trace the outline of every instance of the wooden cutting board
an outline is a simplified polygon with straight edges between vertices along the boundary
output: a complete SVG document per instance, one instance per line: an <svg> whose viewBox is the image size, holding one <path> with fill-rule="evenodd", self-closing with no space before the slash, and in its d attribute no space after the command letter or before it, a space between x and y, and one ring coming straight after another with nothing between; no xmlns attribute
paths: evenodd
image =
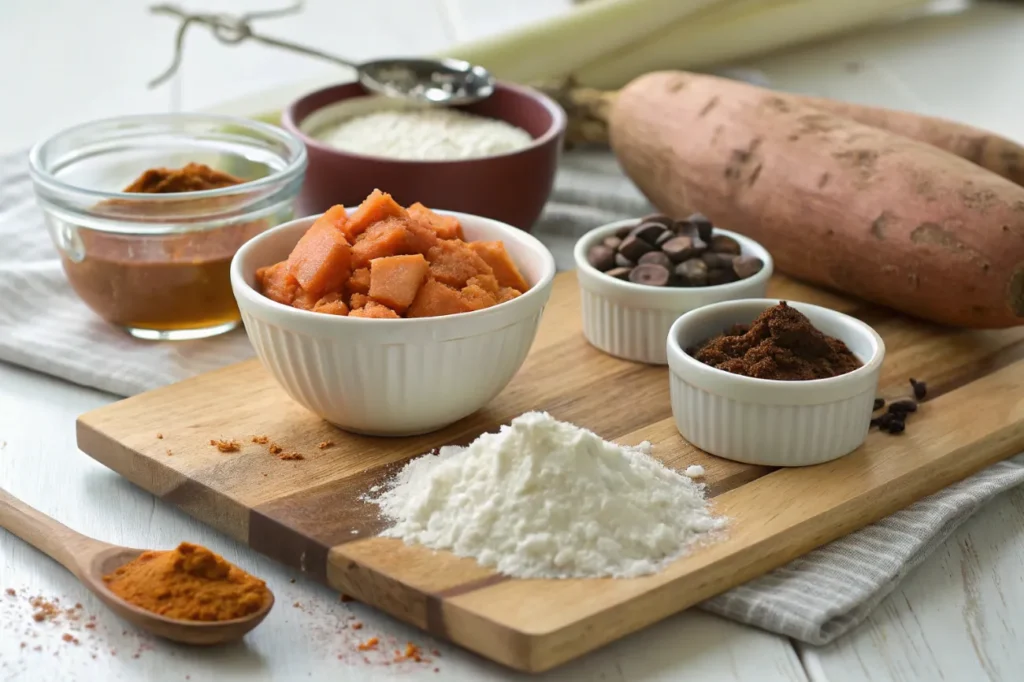
<svg viewBox="0 0 1024 682"><path fill-rule="evenodd" d="M777 470L716 459L683 442L671 419L667 370L618 360L592 349L581 336L578 286L573 272L559 275L530 357L511 384L488 408L442 431L421 437L388 439L353 436L332 427L291 401L256 361L245 362L100 408L78 419L79 448L138 485L261 552L370 605L512 668L544 671L702 601L897 510L985 466L1024 449L1024 329L985 332L940 329L776 277L770 295L825 305L854 315L874 326L888 345L880 392L888 399L907 395L909 376L929 382L929 398L899 437L872 432L863 448L840 460L810 468ZM655 455L671 467L702 464L716 511L733 519L726 539L679 560L658 575L632 580L523 581L504 578L472 561L374 536L383 528L375 509L358 498L409 458L448 443L463 444L529 410L543 410L624 444L652 441ZM252 439L263 435L304 460L282 461ZM210 444L211 439L238 440L242 451L224 454Z"/></svg>

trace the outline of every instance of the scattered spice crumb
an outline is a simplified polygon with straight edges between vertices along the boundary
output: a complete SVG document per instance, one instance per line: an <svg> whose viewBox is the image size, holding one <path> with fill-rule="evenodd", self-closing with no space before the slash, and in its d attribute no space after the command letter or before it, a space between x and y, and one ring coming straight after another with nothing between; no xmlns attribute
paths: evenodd
<svg viewBox="0 0 1024 682"><path fill-rule="evenodd" d="M166 455L169 456L173 456L173 453L171 449L167 449L166 451Z"/></svg>
<svg viewBox="0 0 1024 682"><path fill-rule="evenodd" d="M87 622L84 627L87 629L95 629L96 626L94 622Z"/></svg>
<svg viewBox="0 0 1024 682"><path fill-rule="evenodd" d="M351 628L354 630L359 630L363 628L363 624L361 622L357 621L351 624Z"/></svg>
<svg viewBox="0 0 1024 682"><path fill-rule="evenodd" d="M157 439L163 439L164 437L162 433L157 433L156 436Z"/></svg>
<svg viewBox="0 0 1024 682"><path fill-rule="evenodd" d="M277 444L271 443L268 448L269 452L272 454L277 455L283 452L283 448Z"/></svg>
<svg viewBox="0 0 1024 682"><path fill-rule="evenodd" d="M221 453L227 453L238 452L240 449L240 443L236 440L230 440L210 439L210 445L216 447Z"/></svg>
<svg viewBox="0 0 1024 682"><path fill-rule="evenodd" d="M16 596L16 591L12 588L7 588L5 591L6 595L12 597Z"/></svg>
<svg viewBox="0 0 1024 682"><path fill-rule="evenodd" d="M291 578L290 581L291 584L295 584L296 581L295 578Z"/></svg>
<svg viewBox="0 0 1024 682"><path fill-rule="evenodd" d="M436 667L433 670L434 673L439 673L440 671L440 669Z"/></svg>
<svg viewBox="0 0 1024 682"><path fill-rule="evenodd" d="M911 377L909 380L916 400L920 401L924 400L927 394L927 384L923 381L918 381Z"/></svg>
<svg viewBox="0 0 1024 682"><path fill-rule="evenodd" d="M329 440L325 441L323 441L319 443L317 447L322 450L334 446L334 442Z"/></svg>
<svg viewBox="0 0 1024 682"><path fill-rule="evenodd" d="M294 601L293 607L297 609L302 609L302 605L301 602L297 601L295 603Z"/></svg>
<svg viewBox="0 0 1024 682"><path fill-rule="evenodd" d="M423 657L421 649L416 645L411 642L407 642L404 653L396 652L395 662L399 662L411 660L417 662L423 662Z"/></svg>
<svg viewBox="0 0 1024 682"><path fill-rule="evenodd" d="M379 638L375 637L372 637L360 644L359 643L358 649L361 651L375 650L379 643Z"/></svg>
<svg viewBox="0 0 1024 682"><path fill-rule="evenodd" d="M264 435L260 435L256 436L253 436L251 440L253 443L265 445L269 442L268 436Z"/></svg>
<svg viewBox="0 0 1024 682"><path fill-rule="evenodd" d="M283 453L278 456L279 459L283 461L291 461L304 460L305 458L302 454L296 453Z"/></svg>
<svg viewBox="0 0 1024 682"><path fill-rule="evenodd" d="M23 641L20 644L20 648L27 648L27 642Z"/></svg>

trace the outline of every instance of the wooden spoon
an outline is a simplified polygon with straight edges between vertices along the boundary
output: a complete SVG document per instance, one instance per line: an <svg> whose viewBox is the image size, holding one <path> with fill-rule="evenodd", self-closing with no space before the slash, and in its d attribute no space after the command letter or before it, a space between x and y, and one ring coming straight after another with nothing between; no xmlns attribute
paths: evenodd
<svg viewBox="0 0 1024 682"><path fill-rule="evenodd" d="M87 537L76 532L27 505L0 488L0 528L4 528L52 558L71 572L118 616L139 628L166 639L191 645L214 645L238 640L262 622L273 606L273 593L259 611L238 619L216 622L178 620L165 617L140 608L123 600L108 589L102 577L138 557L144 550L116 546Z"/></svg>

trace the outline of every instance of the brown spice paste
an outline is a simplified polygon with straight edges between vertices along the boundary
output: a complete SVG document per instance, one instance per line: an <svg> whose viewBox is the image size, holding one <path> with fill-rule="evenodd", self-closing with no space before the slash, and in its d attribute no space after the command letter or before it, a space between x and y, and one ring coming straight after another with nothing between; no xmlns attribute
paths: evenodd
<svg viewBox="0 0 1024 682"><path fill-rule="evenodd" d="M851 372L863 365L843 342L818 331L804 315L784 302L764 311L750 326L738 325L689 352L699 361L725 371L749 377L773 380L796 381L830 378Z"/></svg>
<svg viewBox="0 0 1024 682"><path fill-rule="evenodd" d="M113 234L85 228L77 230L85 258L77 262L62 252L63 266L70 283L81 299L106 321L126 327L160 330L200 329L238 321L240 315L230 287L229 270L232 256L243 243L266 229L266 220L245 222L205 231L167 236ZM215 189L241 184L244 180L200 164L191 163L179 169L158 168L147 170L123 191L130 193L163 194ZM216 199L184 200L171 207L156 202L110 201L97 207L103 214L130 221L160 223L165 212L192 213L199 221L205 207L215 208Z"/></svg>

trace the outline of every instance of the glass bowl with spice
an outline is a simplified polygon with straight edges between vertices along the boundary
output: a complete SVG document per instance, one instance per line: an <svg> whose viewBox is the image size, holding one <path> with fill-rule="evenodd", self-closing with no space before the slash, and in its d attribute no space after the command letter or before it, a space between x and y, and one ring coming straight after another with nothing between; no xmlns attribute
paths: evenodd
<svg viewBox="0 0 1024 682"><path fill-rule="evenodd" d="M156 114L100 120L62 131L36 145L30 152L30 170L38 202L72 288L88 307L103 319L138 338L156 340L196 339L227 332L240 324L240 314L231 291L229 268L234 252L250 238L290 218L305 173L306 153L302 142L280 128L240 118L199 114Z"/></svg>
<svg viewBox="0 0 1024 682"><path fill-rule="evenodd" d="M853 452L864 442L869 431L885 348L882 338L868 325L852 317L817 305L768 299L751 299L721 302L686 313L672 325L667 339L671 405L677 428L687 441L711 454L736 461L766 466L805 466L829 461Z"/></svg>

